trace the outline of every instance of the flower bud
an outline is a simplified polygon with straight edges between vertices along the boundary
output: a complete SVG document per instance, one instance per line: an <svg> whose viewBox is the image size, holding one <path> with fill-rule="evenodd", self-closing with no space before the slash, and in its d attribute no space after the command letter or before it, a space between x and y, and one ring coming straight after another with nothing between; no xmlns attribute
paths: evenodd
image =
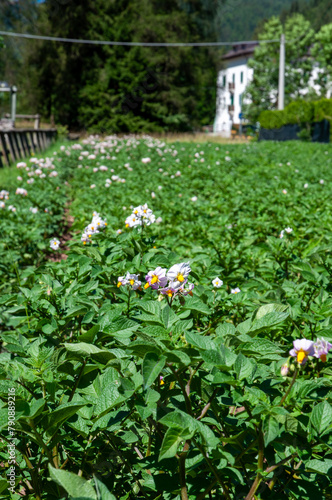
<svg viewBox="0 0 332 500"><path fill-rule="evenodd" d="M287 362L286 364L282 365L281 370L281 375L284 377L288 375L289 369Z"/></svg>

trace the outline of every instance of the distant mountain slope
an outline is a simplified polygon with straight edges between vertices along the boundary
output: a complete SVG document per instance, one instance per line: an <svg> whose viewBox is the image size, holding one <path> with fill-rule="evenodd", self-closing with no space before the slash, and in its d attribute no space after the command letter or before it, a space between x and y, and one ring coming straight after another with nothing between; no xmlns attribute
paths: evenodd
<svg viewBox="0 0 332 500"><path fill-rule="evenodd" d="M218 35L220 41L252 40L256 29L263 21L274 15L279 16L282 11L291 8L292 0L250 0L228 0L219 6L217 14Z"/></svg>
<svg viewBox="0 0 332 500"><path fill-rule="evenodd" d="M332 23L332 0L293 0L288 8L284 9L281 16L282 18L293 12L299 12L303 14L307 19L311 21L312 26L317 32L323 25L327 24Z"/></svg>

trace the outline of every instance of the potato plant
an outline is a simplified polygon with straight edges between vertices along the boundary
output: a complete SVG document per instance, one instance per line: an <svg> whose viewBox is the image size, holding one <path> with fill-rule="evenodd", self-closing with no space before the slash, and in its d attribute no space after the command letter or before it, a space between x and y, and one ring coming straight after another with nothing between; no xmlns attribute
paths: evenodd
<svg viewBox="0 0 332 500"><path fill-rule="evenodd" d="M2 186L1 230L0 363L0 463L4 466L0 482L0 498L48 500L174 499L332 499L332 392L330 351L332 339L331 171L331 147L312 144L268 144L228 145L180 143L170 144L148 137L94 137L77 144L65 143L52 156L19 164L18 194ZM15 411L15 434L9 433L8 418ZM9 455L15 443L15 461ZM15 485L8 487L12 473Z"/></svg>

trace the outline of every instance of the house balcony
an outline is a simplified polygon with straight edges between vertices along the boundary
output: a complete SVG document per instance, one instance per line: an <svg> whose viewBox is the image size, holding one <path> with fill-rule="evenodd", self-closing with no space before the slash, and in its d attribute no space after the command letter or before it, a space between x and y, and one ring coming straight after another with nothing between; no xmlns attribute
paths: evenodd
<svg viewBox="0 0 332 500"><path fill-rule="evenodd" d="M228 112L232 114L234 113L234 105L228 105Z"/></svg>
<svg viewBox="0 0 332 500"><path fill-rule="evenodd" d="M235 83L231 82L228 84L228 88L230 92L234 92L235 90Z"/></svg>

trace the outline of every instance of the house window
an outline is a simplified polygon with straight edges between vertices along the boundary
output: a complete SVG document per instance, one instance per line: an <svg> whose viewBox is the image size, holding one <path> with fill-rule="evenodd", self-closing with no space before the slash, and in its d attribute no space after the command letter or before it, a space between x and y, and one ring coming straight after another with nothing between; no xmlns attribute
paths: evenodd
<svg viewBox="0 0 332 500"><path fill-rule="evenodd" d="M232 82L235 83L235 73L233 73L232 78Z"/></svg>
<svg viewBox="0 0 332 500"><path fill-rule="evenodd" d="M244 95L240 94L239 96L239 100L240 108L242 105L242 96Z"/></svg>
<svg viewBox="0 0 332 500"><path fill-rule="evenodd" d="M234 104L234 96L232 93L230 97L231 99L231 106L235 105Z"/></svg>
<svg viewBox="0 0 332 500"><path fill-rule="evenodd" d="M226 85L226 75L224 75L223 78L223 87L227 86Z"/></svg>
<svg viewBox="0 0 332 500"><path fill-rule="evenodd" d="M240 78L241 83L243 83L243 75L244 77L243 71L241 71Z"/></svg>

